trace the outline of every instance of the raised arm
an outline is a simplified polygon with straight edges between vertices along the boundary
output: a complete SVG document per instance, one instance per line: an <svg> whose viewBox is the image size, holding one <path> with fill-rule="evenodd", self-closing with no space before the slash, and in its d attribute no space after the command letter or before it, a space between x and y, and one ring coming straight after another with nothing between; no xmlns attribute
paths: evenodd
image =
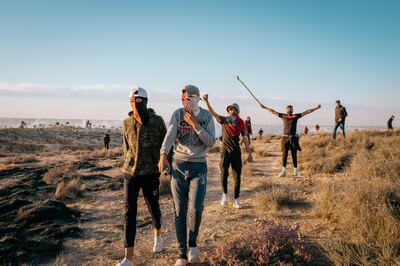
<svg viewBox="0 0 400 266"><path fill-rule="evenodd" d="M262 106L260 107L267 110L274 115L279 116L279 113L263 104L259 105Z"/></svg>
<svg viewBox="0 0 400 266"><path fill-rule="evenodd" d="M203 100L206 104L207 108L210 112L214 118L218 120L220 116L220 115L216 113L214 109L212 107L208 100L208 94L204 94L206 95L203 95Z"/></svg>
<svg viewBox="0 0 400 266"><path fill-rule="evenodd" d="M320 104L315 107L307 110L302 113L302 117L311 113L315 111L316 110L321 108L321 105Z"/></svg>

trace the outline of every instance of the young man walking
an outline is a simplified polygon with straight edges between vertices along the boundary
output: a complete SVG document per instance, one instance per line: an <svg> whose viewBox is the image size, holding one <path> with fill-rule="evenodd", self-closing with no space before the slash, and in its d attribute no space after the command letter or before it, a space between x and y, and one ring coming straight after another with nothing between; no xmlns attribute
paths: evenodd
<svg viewBox="0 0 400 266"><path fill-rule="evenodd" d="M203 204L206 192L207 176L207 169L206 158L207 148L213 147L215 140L215 131L213 118L209 111L199 107L200 93L198 87L191 85L186 85L182 91L182 102L184 107L176 110L172 116L170 122L160 153L159 169L167 174L171 171L171 187L174 203L176 236L179 244L179 257L176 262L175 266L184 266L189 262L199 262L199 251L197 247L197 238L201 222L203 208ZM174 150L172 166L169 164L167 156L174 144ZM188 224L187 221L187 214L188 210L190 214ZM189 230L189 236L186 235Z"/></svg>
<svg viewBox="0 0 400 266"><path fill-rule="evenodd" d="M261 103L261 108L265 109L277 116L283 120L283 133L281 141L282 159L282 172L277 177L286 177L286 168L288 153L290 149L294 168L294 176L299 178L300 174L298 170L297 159L297 150L301 151L299 143L299 139L297 133L297 125L298 119L304 116L313 112L321 107L321 104L316 107L305 111L306 112L294 114L293 106L289 105L286 108L287 114L279 113Z"/></svg>
<svg viewBox="0 0 400 266"><path fill-rule="evenodd" d="M348 115L346 108L341 104L340 100L338 100L336 101L335 114L335 127L333 133L333 140L336 140L336 134L337 130L340 126L341 130L342 128L343 138L345 138L345 120Z"/></svg>
<svg viewBox="0 0 400 266"><path fill-rule="evenodd" d="M163 119L159 116L149 113L147 107L148 96L146 92L143 88L137 87L131 90L130 95L130 103L133 111L131 115L123 121L123 129L124 164L122 170L125 175L124 185L125 199L124 230L125 259L116 265L119 266L131 266L133 261L133 253L136 231L137 200L141 188L149 211L152 217L154 232L154 241L153 252L161 252L163 242L160 234L161 224L161 213L159 203L159 179L160 173L157 163L159 160L159 150L166 133L166 127Z"/></svg>
<svg viewBox="0 0 400 266"><path fill-rule="evenodd" d="M222 206L226 206L228 198L227 193L227 182L229 174L229 168L232 167L232 169L235 185L233 207L238 209L241 207L239 199L241 179L242 163L241 149L239 143L241 134L248 154L248 159L249 162L253 160L248 138L248 132L244 121L239 117L240 109L238 104L234 103L226 108L229 116L221 116L215 112L208 100L208 95L206 94L202 98L206 104L208 109L217 121L222 127L222 149L220 166L221 172L221 180L223 192L221 203Z"/></svg>

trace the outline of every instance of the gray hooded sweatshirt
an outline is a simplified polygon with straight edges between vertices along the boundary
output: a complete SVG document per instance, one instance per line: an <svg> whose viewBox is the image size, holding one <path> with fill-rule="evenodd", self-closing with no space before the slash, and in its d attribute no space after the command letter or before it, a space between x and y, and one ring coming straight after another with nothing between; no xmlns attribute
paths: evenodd
<svg viewBox="0 0 400 266"><path fill-rule="evenodd" d="M200 107L200 111L196 117L198 121L198 126L194 129L184 121L184 115L185 113L184 108L177 109L172 115L168 129L161 148L160 153L168 155L168 154L174 144L174 160L177 162L206 162L206 156L207 148L213 147L215 140L215 130L214 121L210 112Z"/></svg>

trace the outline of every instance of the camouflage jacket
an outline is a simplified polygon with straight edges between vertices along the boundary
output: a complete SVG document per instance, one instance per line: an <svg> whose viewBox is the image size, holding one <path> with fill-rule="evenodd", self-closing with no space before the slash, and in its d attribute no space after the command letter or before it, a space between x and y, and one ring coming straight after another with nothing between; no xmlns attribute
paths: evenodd
<svg viewBox="0 0 400 266"><path fill-rule="evenodd" d="M122 170L124 173L131 176L144 175L159 173L158 166L160 155L160 149L166 133L166 127L162 117L155 115L150 115L149 123L147 127L143 126L132 117L126 118L123 122L123 135L124 157L124 162Z"/></svg>

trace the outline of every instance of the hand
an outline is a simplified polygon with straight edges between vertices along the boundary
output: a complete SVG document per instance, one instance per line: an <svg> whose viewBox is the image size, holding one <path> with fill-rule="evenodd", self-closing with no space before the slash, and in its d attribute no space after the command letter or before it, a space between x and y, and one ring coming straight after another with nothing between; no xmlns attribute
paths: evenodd
<svg viewBox="0 0 400 266"><path fill-rule="evenodd" d="M193 113L192 111L188 112L185 112L184 118L185 122L187 122L192 128L196 128L198 124L197 118L196 117Z"/></svg>
<svg viewBox="0 0 400 266"><path fill-rule="evenodd" d="M251 152L247 154L249 155L248 156L246 160L248 162L253 162L254 160Z"/></svg>
<svg viewBox="0 0 400 266"><path fill-rule="evenodd" d="M204 103L205 101L207 104L208 100L208 94L206 94L204 95L203 96Z"/></svg>
<svg viewBox="0 0 400 266"><path fill-rule="evenodd" d="M320 109L321 108L321 104L318 104L317 107L317 109Z"/></svg>
<svg viewBox="0 0 400 266"><path fill-rule="evenodd" d="M163 175L168 175L170 172L171 167L169 162L168 161L167 156L165 154L161 154L160 159L158 164L159 170L159 172ZM164 168L168 168L166 170L166 173L164 172Z"/></svg>

